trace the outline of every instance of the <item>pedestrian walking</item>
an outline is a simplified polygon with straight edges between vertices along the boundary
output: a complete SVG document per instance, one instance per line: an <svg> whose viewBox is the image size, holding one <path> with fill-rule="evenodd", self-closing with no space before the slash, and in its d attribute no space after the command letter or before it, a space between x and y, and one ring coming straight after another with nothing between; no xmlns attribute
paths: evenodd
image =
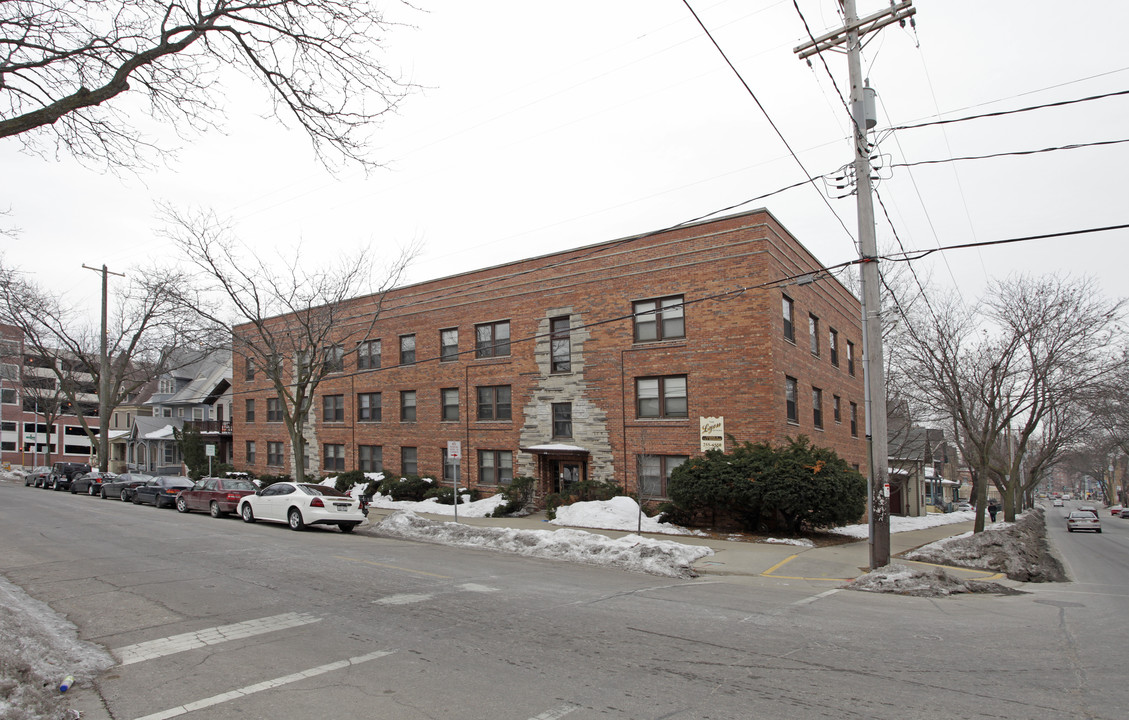
<svg viewBox="0 0 1129 720"><path fill-rule="evenodd" d="M991 522L996 522L997 514L1000 508L994 500L989 503L989 504L987 509L990 517Z"/></svg>

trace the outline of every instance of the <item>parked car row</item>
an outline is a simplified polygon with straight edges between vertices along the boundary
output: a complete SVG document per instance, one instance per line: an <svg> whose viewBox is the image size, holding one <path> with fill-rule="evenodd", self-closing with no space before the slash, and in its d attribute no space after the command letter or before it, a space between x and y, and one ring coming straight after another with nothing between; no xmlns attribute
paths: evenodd
<svg viewBox="0 0 1129 720"><path fill-rule="evenodd" d="M64 483L73 495L79 493L136 504L150 504L156 507L176 507L179 512L206 511L215 519L235 512L246 523L261 521L286 523L292 530L300 530L309 525L336 525L342 532L349 533L364 521L366 515L361 501L331 487L315 484L287 482L274 483L260 490L251 481L241 478L207 478L194 482L185 476L155 476L138 473L116 474L92 470L87 465L85 472L78 474L78 468L72 478L50 480L54 474L52 468L36 468L25 478L25 486L39 481L38 487L54 487L54 483Z"/></svg>

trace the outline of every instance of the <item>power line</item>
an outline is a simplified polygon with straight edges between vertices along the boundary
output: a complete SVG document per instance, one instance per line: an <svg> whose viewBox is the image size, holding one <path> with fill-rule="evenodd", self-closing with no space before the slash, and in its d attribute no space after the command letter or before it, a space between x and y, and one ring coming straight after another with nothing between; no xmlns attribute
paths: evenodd
<svg viewBox="0 0 1129 720"><path fill-rule="evenodd" d="M1119 139L1117 140L1108 140L1085 143L1078 143L1031 150L1011 151L981 155L954 157L943 159L918 161L902 163L893 163L888 167L910 167L922 165L939 164L959 161L991 159L1010 156L1022 156L1061 151L1129 143L1129 139Z"/></svg>
<svg viewBox="0 0 1129 720"><path fill-rule="evenodd" d="M882 259L898 262L905 262L917 260L939 251L1010 244L1027 241L1081 235L1118 230L1129 229L1129 223L1122 224L1026 236L1006 239L950 245L924 250L915 250L881 256Z"/></svg>
<svg viewBox="0 0 1129 720"><path fill-rule="evenodd" d="M837 219L852 242L856 242L854 237L825 195L815 186L815 180L808 171L754 92L720 46L687 0L683 0L684 4L699 25L706 36L714 46L756 104L772 128L806 176L808 180L823 202Z"/></svg>
<svg viewBox="0 0 1129 720"><path fill-rule="evenodd" d="M1129 89L1069 100L1047 103L1008 110L973 115L957 118L938 120L894 126L886 130L891 131L914 129L969 121L988 118L992 118L1050 108L1060 107L1115 97L1129 95Z"/></svg>

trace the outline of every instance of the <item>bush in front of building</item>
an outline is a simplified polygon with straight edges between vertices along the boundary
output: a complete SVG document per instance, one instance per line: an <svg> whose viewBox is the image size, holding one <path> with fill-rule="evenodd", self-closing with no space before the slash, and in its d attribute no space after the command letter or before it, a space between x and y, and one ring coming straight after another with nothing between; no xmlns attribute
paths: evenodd
<svg viewBox="0 0 1129 720"><path fill-rule="evenodd" d="M500 491L506 502L493 510L492 517L506 517L525 508L532 500L536 479L529 476L517 476L509 484L502 487Z"/></svg>
<svg viewBox="0 0 1129 720"><path fill-rule="evenodd" d="M260 489L267 487L272 484L279 482L288 482L292 481L292 477L287 474L273 474L265 473L258 476L259 484Z"/></svg>
<svg viewBox="0 0 1129 720"><path fill-rule="evenodd" d="M366 478L363 472L359 470L350 470L337 475L334 485L335 489L341 492L347 492L353 488L356 484L365 482Z"/></svg>
<svg viewBox="0 0 1129 720"><path fill-rule="evenodd" d="M445 505L454 505L454 491L452 487L435 485L431 487L425 494L424 499L435 498L437 503ZM475 489L459 487L459 495L464 498L461 502L464 503L468 501L472 502L479 499L480 493Z"/></svg>
<svg viewBox="0 0 1129 720"><path fill-rule="evenodd" d="M683 463L672 472L668 488L671 504L666 514L686 524L715 527L735 524L746 530L783 529L793 532L856 522L865 510L866 483L864 478L833 451L812 445L805 436L776 447L763 443L737 445L731 453L712 451Z"/></svg>
<svg viewBox="0 0 1129 720"><path fill-rule="evenodd" d="M402 477L386 477L380 485L380 493L396 501L409 501L418 502L423 500L426 494L432 487L434 480L427 478L422 478L416 475L409 475Z"/></svg>

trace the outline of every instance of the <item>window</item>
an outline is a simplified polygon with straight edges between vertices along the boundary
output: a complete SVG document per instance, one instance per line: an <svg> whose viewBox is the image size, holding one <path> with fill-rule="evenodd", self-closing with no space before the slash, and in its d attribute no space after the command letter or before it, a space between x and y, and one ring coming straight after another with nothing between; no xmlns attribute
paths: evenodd
<svg viewBox="0 0 1129 720"><path fill-rule="evenodd" d="M246 460L247 464L254 465L256 461L256 441L246 441Z"/></svg>
<svg viewBox="0 0 1129 720"><path fill-rule="evenodd" d="M416 358L416 338L414 334L400 336L399 340L400 344L400 357L399 361L401 365L415 364Z"/></svg>
<svg viewBox="0 0 1129 720"><path fill-rule="evenodd" d="M502 321L493 323L475 325L476 343L476 358L482 358L510 356L510 321Z"/></svg>
<svg viewBox="0 0 1129 720"><path fill-rule="evenodd" d="M636 378L636 410L638 418L688 418L687 385L686 376L663 376L665 377Z"/></svg>
<svg viewBox="0 0 1129 720"><path fill-rule="evenodd" d="M172 408L168 407L164 407L160 410L162 410L162 417L172 417ZM26 406L24 410L27 410Z"/></svg>
<svg viewBox="0 0 1129 720"><path fill-rule="evenodd" d="M453 462L449 462L446 447L441 447L442 463L442 476L444 481L453 482L455 478L458 461Z"/></svg>
<svg viewBox="0 0 1129 720"><path fill-rule="evenodd" d="M416 421L416 391L400 391L400 418L401 422L412 422Z"/></svg>
<svg viewBox="0 0 1129 720"><path fill-rule="evenodd" d="M164 443L164 463L168 465L176 464L179 460L179 447L174 443Z"/></svg>
<svg viewBox="0 0 1129 720"><path fill-rule="evenodd" d="M381 367L381 340L377 339L375 340L370 340L359 343L357 350L357 369L377 369Z"/></svg>
<svg viewBox="0 0 1129 720"><path fill-rule="evenodd" d="M835 423L841 424L841 398L837 395L833 395L833 418Z"/></svg>
<svg viewBox="0 0 1129 720"><path fill-rule="evenodd" d="M283 455L283 443L279 442L267 441L267 466L281 466L284 464Z"/></svg>
<svg viewBox="0 0 1129 720"><path fill-rule="evenodd" d="M638 460L638 470L643 497L658 498L667 497L667 487L672 471L677 467L688 460L688 456L639 455Z"/></svg>
<svg viewBox="0 0 1129 720"><path fill-rule="evenodd" d="M323 398L323 422L344 422L344 395L325 395Z"/></svg>
<svg viewBox="0 0 1129 720"><path fill-rule="evenodd" d="M571 355L570 320L568 316L550 319L551 373L566 373L571 372Z"/></svg>
<svg viewBox="0 0 1129 720"><path fill-rule="evenodd" d="M639 342L657 341L685 337L684 308L682 295L635 302L633 306L634 318L634 341Z"/></svg>
<svg viewBox="0 0 1129 720"><path fill-rule="evenodd" d="M838 342L838 332L833 328L829 330L829 351L831 364L837 368L839 365Z"/></svg>
<svg viewBox="0 0 1129 720"><path fill-rule="evenodd" d="M552 415L553 425L552 436L556 438L573 438L572 421L572 407L571 403L552 403Z"/></svg>
<svg viewBox="0 0 1129 720"><path fill-rule="evenodd" d="M850 422L851 436L857 438L858 436L858 407L856 403L852 402L850 404Z"/></svg>
<svg viewBox="0 0 1129 720"><path fill-rule="evenodd" d="M792 299L787 296L782 296L783 330L783 337L790 342L795 342L794 315L794 303Z"/></svg>
<svg viewBox="0 0 1129 720"><path fill-rule="evenodd" d="M440 331L440 361L445 362L454 361L458 359L458 328L446 329Z"/></svg>
<svg viewBox="0 0 1129 720"><path fill-rule="evenodd" d="M848 372L851 377L855 376L855 360L854 345L851 341L847 341L846 353L847 357Z"/></svg>
<svg viewBox="0 0 1129 720"><path fill-rule="evenodd" d="M478 403L477 420L511 420L511 386L504 386L485 386L477 388L477 397Z"/></svg>
<svg viewBox="0 0 1129 720"><path fill-rule="evenodd" d="M192 408L192 420L204 420L204 413L202 408Z"/></svg>
<svg viewBox="0 0 1129 720"><path fill-rule="evenodd" d="M176 392L175 380L168 378L161 378L158 383L158 394L172 394Z"/></svg>
<svg viewBox="0 0 1129 720"><path fill-rule="evenodd" d="M813 315L809 314L809 327L810 347L812 355L818 356L820 353L819 330L819 318Z"/></svg>
<svg viewBox="0 0 1129 720"><path fill-rule="evenodd" d="M358 452L359 469L363 472L383 472L382 451L382 446L366 445L359 445Z"/></svg>
<svg viewBox="0 0 1129 720"><path fill-rule="evenodd" d="M323 444L323 470L345 471L345 452L343 444Z"/></svg>
<svg viewBox="0 0 1129 720"><path fill-rule="evenodd" d="M381 393L377 392L359 393L357 399L358 421L377 422L382 421L382 398Z"/></svg>
<svg viewBox="0 0 1129 720"><path fill-rule="evenodd" d="M797 379L786 376L786 412L788 422L794 423L798 423L797 390Z"/></svg>
<svg viewBox="0 0 1129 720"><path fill-rule="evenodd" d="M498 485L508 485L513 479L513 455L512 451L488 450L478 450L478 484L491 486Z"/></svg>
<svg viewBox="0 0 1129 720"><path fill-rule="evenodd" d="M245 399L245 422L250 423L255 422L255 399Z"/></svg>
<svg viewBox="0 0 1129 720"><path fill-rule="evenodd" d="M441 417L443 421L459 421L459 393L457 388L440 389L441 399Z"/></svg>
<svg viewBox="0 0 1129 720"><path fill-rule="evenodd" d="M283 415L281 406L281 402L279 398L267 398L267 422L283 422Z"/></svg>
<svg viewBox="0 0 1129 720"><path fill-rule="evenodd" d="M254 380L256 375L256 367L254 358L249 357L245 359L245 379L249 381Z"/></svg>
<svg viewBox="0 0 1129 720"><path fill-rule="evenodd" d="M823 428L822 392L820 388L812 387L812 399L813 423L816 428Z"/></svg>
<svg viewBox="0 0 1129 720"><path fill-rule="evenodd" d="M402 447L401 454L402 465L401 470L403 475L418 475L418 452L416 447Z"/></svg>
<svg viewBox="0 0 1129 720"><path fill-rule="evenodd" d="M343 372L344 368L344 350L342 346L338 345L333 345L323 349L323 373Z"/></svg>
<svg viewBox="0 0 1129 720"><path fill-rule="evenodd" d="M18 397L15 389L11 388L2 388L0 391L0 401L4 404L18 404Z"/></svg>

